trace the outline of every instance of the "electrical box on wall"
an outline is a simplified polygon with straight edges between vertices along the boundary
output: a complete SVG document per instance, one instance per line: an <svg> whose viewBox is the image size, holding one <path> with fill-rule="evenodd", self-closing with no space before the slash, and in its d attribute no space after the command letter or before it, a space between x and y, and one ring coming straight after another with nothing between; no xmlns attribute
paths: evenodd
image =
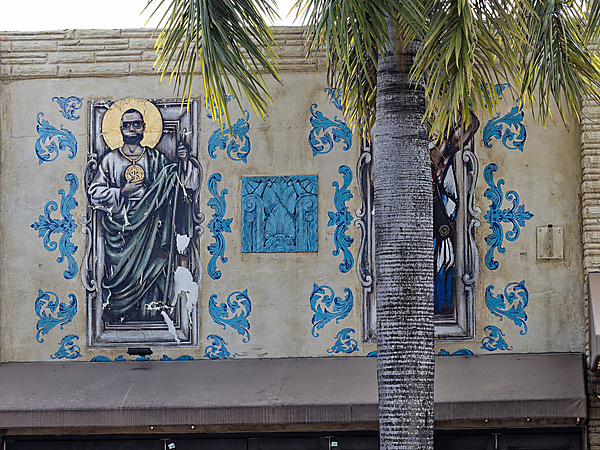
<svg viewBox="0 0 600 450"><path fill-rule="evenodd" d="M563 227L553 226L551 223L550 225L537 227L537 260L552 259L563 259L564 249L564 240Z"/></svg>

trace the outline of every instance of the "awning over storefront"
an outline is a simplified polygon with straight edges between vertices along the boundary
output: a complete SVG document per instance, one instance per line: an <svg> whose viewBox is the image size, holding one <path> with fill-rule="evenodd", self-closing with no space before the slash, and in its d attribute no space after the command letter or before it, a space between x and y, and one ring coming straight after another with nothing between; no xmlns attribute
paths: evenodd
<svg viewBox="0 0 600 450"><path fill-rule="evenodd" d="M225 425L258 427L268 425L377 423L377 391L376 358L349 357L264 360L168 361L37 363L8 363L0 365L0 429L24 428L43 429L73 427L99 428L162 426L210 426ZM436 357L435 400L435 421L461 420L545 418L550 419L573 419L586 417L586 408L582 356L576 354L504 355Z"/></svg>
<svg viewBox="0 0 600 450"><path fill-rule="evenodd" d="M505 354L459 357L436 357L435 397L435 421L484 420L494 421L503 420L532 420L539 419L572 421L572 424L584 419L587 413L583 357L579 354Z"/></svg>

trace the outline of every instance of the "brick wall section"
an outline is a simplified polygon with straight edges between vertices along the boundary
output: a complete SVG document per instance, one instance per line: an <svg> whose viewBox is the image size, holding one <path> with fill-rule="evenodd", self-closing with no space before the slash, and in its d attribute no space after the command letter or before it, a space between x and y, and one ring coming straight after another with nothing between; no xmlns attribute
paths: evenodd
<svg viewBox="0 0 600 450"><path fill-rule="evenodd" d="M582 122L582 168L583 172L582 187L583 238L584 252L584 266L585 272L600 271L600 106L587 102L584 106L584 118Z"/></svg>
<svg viewBox="0 0 600 450"><path fill-rule="evenodd" d="M39 78L64 78L98 76L107 77L156 74L153 67L156 57L154 47L153 29L126 29L124 30L70 30L39 32L0 32L0 80L7 80ZM325 68L323 57L314 58L309 65L305 57L307 51L303 44L302 31L301 27L274 27L275 40L279 46L277 50L279 57L279 71L310 71Z"/></svg>
<svg viewBox="0 0 600 450"><path fill-rule="evenodd" d="M586 274L585 286L586 304L587 302L587 273L600 271L600 106L590 102L584 102L583 114L584 118L581 123L582 175L582 214L583 218L582 229L584 274ZM600 391L600 373L593 373L588 370L588 450L600 450ZM589 326L589 321L586 316L586 325ZM589 348L587 352L589 358Z"/></svg>

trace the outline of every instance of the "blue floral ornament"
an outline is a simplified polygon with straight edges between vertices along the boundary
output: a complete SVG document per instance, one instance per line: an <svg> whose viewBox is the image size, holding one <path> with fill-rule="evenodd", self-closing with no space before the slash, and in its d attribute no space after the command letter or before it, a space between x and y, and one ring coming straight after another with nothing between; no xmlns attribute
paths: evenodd
<svg viewBox="0 0 600 450"><path fill-rule="evenodd" d="M328 226L336 226L334 237L335 250L331 253L336 257L342 250L344 257L342 262L339 266L339 270L343 273L349 272L353 266L354 262L353 256L348 248L355 240L346 234L347 230L353 219L352 215L345 203L353 197L348 188L352 180L352 171L347 165L341 165L338 172L343 175L344 179L343 185L340 189L338 181L333 182L332 185L335 189L334 200L334 204L337 210L336 212L328 212L329 219Z"/></svg>

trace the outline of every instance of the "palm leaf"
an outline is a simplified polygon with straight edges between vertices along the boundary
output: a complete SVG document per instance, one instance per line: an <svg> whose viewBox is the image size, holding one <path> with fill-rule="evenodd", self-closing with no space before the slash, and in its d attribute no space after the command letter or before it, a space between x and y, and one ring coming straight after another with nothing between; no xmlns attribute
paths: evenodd
<svg viewBox="0 0 600 450"><path fill-rule="evenodd" d="M364 138L369 139L369 132L375 123L375 109L377 62L379 54L384 54L390 43L386 18L392 16L395 25L406 43L425 33L427 12L426 2L418 0L400 2L396 0L369 0L298 0L294 7L306 26L306 36L309 47L309 58L323 51L328 61L328 80L330 85L341 92L342 105L345 115L354 128L358 127Z"/></svg>
<svg viewBox="0 0 600 450"><path fill-rule="evenodd" d="M487 108L491 110L497 109L499 100L496 90L492 88L497 82L510 79L511 75L519 72L519 56L515 50L525 40L522 2L478 1L453 0L446 2L436 2L430 17L429 25L411 72L414 82L424 82L427 108L426 119L431 123L431 134L438 136L447 135L462 118L464 109L474 109L478 115ZM468 115L465 115L464 126L468 126Z"/></svg>
<svg viewBox="0 0 600 450"><path fill-rule="evenodd" d="M155 44L157 55L155 66L163 78L168 74L184 100L190 98L197 62L200 66L207 108L214 120L230 122L226 98L227 94L233 95L242 110L240 98L246 97L255 113L262 118L267 114L272 100L262 73L266 72L281 83L280 78L276 70L276 55L274 37L264 18L276 16L272 0L148 0L147 7L155 6L153 14L158 14L162 7L166 7L157 27L157 31L162 27Z"/></svg>
<svg viewBox="0 0 600 450"><path fill-rule="evenodd" d="M521 48L521 57L523 68L523 73L520 91L522 101L528 101L534 114L534 104L537 104L538 119L543 123L552 118L551 111L552 102L557 108L562 119L566 124L566 115L574 114L576 119L580 119L580 100L585 97L600 102L600 58L588 48L589 41L597 32L591 30L586 21L585 10L579 7L577 2L555 1L540 1L534 2L535 14L530 15L527 22L529 42ZM595 23L598 19L597 5L595 1L590 9L591 15L590 22Z"/></svg>

